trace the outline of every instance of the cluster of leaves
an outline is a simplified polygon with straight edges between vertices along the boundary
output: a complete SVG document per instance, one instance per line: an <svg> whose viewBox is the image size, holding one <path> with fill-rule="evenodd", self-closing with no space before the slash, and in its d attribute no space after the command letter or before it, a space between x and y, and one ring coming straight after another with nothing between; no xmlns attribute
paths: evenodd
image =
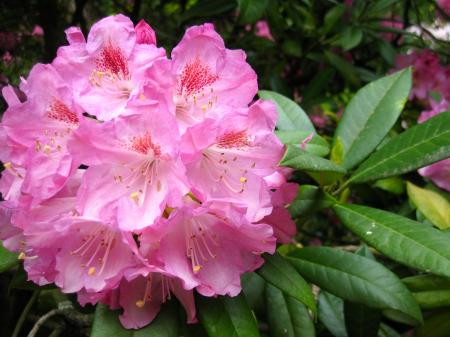
<svg viewBox="0 0 450 337"><path fill-rule="evenodd" d="M0 69L12 81L25 74L36 61L47 61L53 56L57 45L63 44L63 27L76 23L84 29L100 17L119 12L132 16L136 22L143 17L156 28L160 46L174 45L187 25L213 20L229 46L244 49L259 77L260 87L270 89L261 91L258 96L275 101L280 115L276 134L288 148L281 164L294 170L292 179L301 185L298 195L289 208L299 230L295 243L280 246L274 256L266 256L266 263L260 270L243 276L243 294L233 298L196 298L200 324L186 325L183 311L175 300L169 301L151 325L138 331L123 330L117 318L118 314L103 306L80 308L73 297L50 287L40 288L26 281L26 275L15 254L0 249L0 300L6 314L0 316L1 334L7 336L25 336L36 324L40 328L36 336L53 335L107 337L151 336L222 337L309 337L313 336L360 337L398 337L413 330L416 337L448 337L450 333L450 195L426 182L416 173L417 169L450 156L450 112L443 113L421 124L402 130L403 121L410 126L420 108L406 102L412 83L411 68L381 78L393 65L396 54L410 47L434 49L446 62L450 43L434 38L422 38L405 30L408 26L431 22L437 9L433 0L354 0L351 8L335 0L264 0L114 1L110 0L90 1L27 0L23 2L12 1L1 9L1 31L30 30L36 24L44 26L45 40L25 40L11 53L16 57L14 67ZM268 20L275 41L256 37L250 25L261 19ZM333 122L317 132L308 116L324 109ZM380 24L387 16L402 23L403 28L386 27ZM298 145L312 133L314 137L304 146ZM342 121L335 115L345 105ZM387 41L380 33L391 33L394 37ZM302 108L291 98L300 95Z"/></svg>

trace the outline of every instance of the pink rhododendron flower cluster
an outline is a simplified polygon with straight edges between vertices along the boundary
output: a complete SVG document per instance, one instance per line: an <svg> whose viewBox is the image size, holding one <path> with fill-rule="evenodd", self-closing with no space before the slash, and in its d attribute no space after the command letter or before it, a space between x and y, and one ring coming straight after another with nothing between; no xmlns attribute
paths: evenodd
<svg viewBox="0 0 450 337"><path fill-rule="evenodd" d="M450 67L441 65L438 55L428 50L421 51L414 51L409 54L403 55L398 55L396 59L396 69L402 69L409 66L413 66L413 87L410 95L410 99L416 98L422 100L428 100L430 92L439 92L445 99L450 100Z"/></svg>
<svg viewBox="0 0 450 337"><path fill-rule="evenodd" d="M126 16L118 15L103 19L94 25L86 39L77 27L66 29L68 45L60 47L53 63L35 65L20 87L27 99L21 101L12 87L4 87L3 94L9 106L3 117L0 130L2 141L0 156L5 168L0 181L2 223L0 229L0 237L7 248L19 252L29 279L41 285L55 283L65 293L77 293L81 304L101 302L124 310L119 319L126 328L139 328L151 322L164 302L173 294L185 307L189 323L196 320L193 290L205 296L236 295L241 291L240 276L263 265L262 252L274 253L276 242L289 242L297 230L285 207L296 195L297 185L286 182L284 171L277 166L285 149L274 134L277 112L273 102L259 100L251 103L258 90L256 74L247 62L244 51L227 49L212 24L190 27L168 58L164 49L156 46L155 31L143 20L135 27Z"/></svg>

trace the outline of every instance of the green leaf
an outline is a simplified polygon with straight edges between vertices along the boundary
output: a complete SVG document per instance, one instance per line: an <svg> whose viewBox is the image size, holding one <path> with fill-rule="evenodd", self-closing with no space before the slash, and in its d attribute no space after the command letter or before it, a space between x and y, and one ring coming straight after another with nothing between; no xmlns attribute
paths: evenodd
<svg viewBox="0 0 450 337"><path fill-rule="evenodd" d="M334 28L344 13L346 8L345 5L341 4L331 8L326 14L324 20L324 22L322 30L322 34L325 35Z"/></svg>
<svg viewBox="0 0 450 337"><path fill-rule="evenodd" d="M340 38L339 43L345 51L347 51L352 49L358 45L359 45L363 38L363 33L361 29L357 27L349 26L345 28L344 29Z"/></svg>
<svg viewBox="0 0 450 337"><path fill-rule="evenodd" d="M333 66L348 83L354 86L360 86L360 81L357 69L350 63L344 59L337 55L329 51L325 51L325 56L329 64Z"/></svg>
<svg viewBox="0 0 450 337"><path fill-rule="evenodd" d="M433 191L423 188L421 188L407 181L407 192L409 197L420 212L430 221L439 228L443 230L444 229L450 228L450 202L445 198L439 194Z"/></svg>
<svg viewBox="0 0 450 337"><path fill-rule="evenodd" d="M267 310L267 314L270 331L272 337L315 337L315 332L314 325L305 306L294 298L288 296L272 285L268 284L266 288Z"/></svg>
<svg viewBox="0 0 450 337"><path fill-rule="evenodd" d="M331 151L331 155L330 157L331 161L335 162L336 164L341 165L343 160L343 145L339 137L338 137L334 143Z"/></svg>
<svg viewBox="0 0 450 337"><path fill-rule="evenodd" d="M320 98L324 93L329 83L336 73L335 68L327 67L317 73L308 84L308 86L304 89L302 103L306 110L317 101L321 99Z"/></svg>
<svg viewBox="0 0 450 337"><path fill-rule="evenodd" d="M318 315L319 319L332 334L336 337L348 337L346 330L345 324L344 313L344 301L340 298L333 295L323 290L321 290L319 294L318 301Z"/></svg>
<svg viewBox="0 0 450 337"><path fill-rule="evenodd" d="M250 307L253 310L260 307L265 307L264 298L263 294L264 294L266 282L265 283L264 279L254 272L250 272L242 275L241 280L243 292Z"/></svg>
<svg viewBox="0 0 450 337"><path fill-rule="evenodd" d="M333 198L324 192L319 187L312 185L300 185L298 193L296 197L291 203L288 209L293 217L296 218L300 216L306 216L311 214L321 209L329 207L336 202Z"/></svg>
<svg viewBox="0 0 450 337"><path fill-rule="evenodd" d="M258 94L260 98L268 100L272 100L277 106L278 116L277 128L280 130L291 131L307 131L317 133L312 123L305 112L301 108L297 103L282 95L272 91L260 90Z"/></svg>
<svg viewBox="0 0 450 337"><path fill-rule="evenodd" d="M343 145L344 156L343 157L343 166L348 169L355 166L374 150L386 135L398 118L406 102L411 86L411 69L409 68L370 83L365 86L356 93L345 110L342 119L337 128L335 136L335 140L340 139Z"/></svg>
<svg viewBox="0 0 450 337"><path fill-rule="evenodd" d="M197 307L200 320L204 327L210 337L258 337L259 335L257 324L255 319L245 300L243 294L232 298L228 297L211 298L200 296L197 297Z"/></svg>
<svg viewBox="0 0 450 337"><path fill-rule="evenodd" d="M258 274L263 277L267 281L285 293L295 298L306 305L313 313L316 317L317 311L315 300L309 284L304 280L290 263L285 260L282 256L277 253L273 255L265 254L264 257L265 261L266 261L262 268L259 269Z"/></svg>
<svg viewBox="0 0 450 337"><path fill-rule="evenodd" d="M347 333L349 337L376 337L378 333L379 328L381 319L381 310L371 308L363 304L350 302L351 301L344 301L344 313L346 329Z"/></svg>
<svg viewBox="0 0 450 337"><path fill-rule="evenodd" d="M373 154L364 162L360 166L351 177L348 182L359 183L397 175L415 170L421 167L428 165L445 158L450 157L450 111L439 114L432 118L421 124L414 126L390 141L378 151Z"/></svg>
<svg viewBox="0 0 450 337"><path fill-rule="evenodd" d="M392 259L411 267L421 270L444 276L450 276L450 240L441 232L431 227L392 213L368 207L357 205L340 205L336 204L332 207L345 226L349 228L353 232L379 251Z"/></svg>
<svg viewBox="0 0 450 337"><path fill-rule="evenodd" d="M240 19L241 23L254 23L261 18L268 5L268 0L238 0L238 4Z"/></svg>
<svg viewBox="0 0 450 337"><path fill-rule="evenodd" d="M340 250L327 247L309 247L298 250L290 255L289 260L304 277L321 288L346 300L367 305L374 308L385 309L393 309L401 312L409 316L417 322L422 322L422 316L419 308L411 294L394 273L379 263L368 258Z"/></svg>
<svg viewBox="0 0 450 337"><path fill-rule="evenodd" d="M0 240L0 273L8 270L14 267L18 264L19 260L18 259L18 254L11 252L5 248L4 248L2 243Z"/></svg>
<svg viewBox="0 0 450 337"><path fill-rule="evenodd" d="M295 145L300 148L300 145L307 137L311 135L311 132L307 131L283 131L279 130L275 132L280 141L284 144L288 145ZM305 151L322 157L328 155L329 151L329 145L327 141L323 138L315 134L314 134L311 140L305 144Z"/></svg>
<svg viewBox="0 0 450 337"><path fill-rule="evenodd" d="M381 323L379 330L378 337L403 337L395 330L389 326L383 323Z"/></svg>
<svg viewBox="0 0 450 337"><path fill-rule="evenodd" d="M285 166L300 170L306 171L309 174L322 185L327 185L334 182L345 174L346 170L342 167L329 160L310 154L292 145L288 145L284 156L280 163L281 166Z"/></svg>
<svg viewBox="0 0 450 337"><path fill-rule="evenodd" d="M118 318L118 312L110 310L106 305L98 304L95 313L94 320L90 336L91 337L158 337L162 336L167 337L178 337L177 310L175 303L172 301L163 306L159 314L151 324L139 330L125 329L121 324Z"/></svg>
<svg viewBox="0 0 450 337"><path fill-rule="evenodd" d="M415 337L446 337L450 336L450 311L447 310L436 314L427 318L422 326L418 328L416 332Z"/></svg>
<svg viewBox="0 0 450 337"><path fill-rule="evenodd" d="M413 295L420 306L425 309L429 309L450 306L450 278L445 278L433 275L419 275L402 279L403 283L413 292Z"/></svg>
<svg viewBox="0 0 450 337"><path fill-rule="evenodd" d="M373 186L394 194L396 195L400 195L404 193L405 191L405 182L402 178L395 176L378 180L373 184Z"/></svg>

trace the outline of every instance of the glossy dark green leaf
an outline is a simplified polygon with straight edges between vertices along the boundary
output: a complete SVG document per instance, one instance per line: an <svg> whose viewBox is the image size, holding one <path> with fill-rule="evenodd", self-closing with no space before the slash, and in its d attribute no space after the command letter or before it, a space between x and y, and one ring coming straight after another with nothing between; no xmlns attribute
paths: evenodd
<svg viewBox="0 0 450 337"><path fill-rule="evenodd" d="M232 298L228 297L210 298L198 296L197 307L200 320L205 329L210 337L259 337L259 333L256 321L243 295L240 295Z"/></svg>
<svg viewBox="0 0 450 337"><path fill-rule="evenodd" d="M238 6L240 19L241 23L255 23L259 19L260 19L266 9L268 4L268 0L238 0Z"/></svg>
<svg viewBox="0 0 450 337"><path fill-rule="evenodd" d="M12 268L17 265L19 261L18 258L18 254L10 252L5 248L3 246L1 240L0 242L0 273L8 270Z"/></svg>
<svg viewBox="0 0 450 337"><path fill-rule="evenodd" d="M450 111L440 114L428 120L409 129L390 141L378 151L373 154L364 162L360 166L350 178L348 182L359 183L397 175L415 170L419 168L448 157L450 157Z"/></svg>
<svg viewBox="0 0 450 337"><path fill-rule="evenodd" d="M381 319L381 310L371 308L363 304L350 302L351 301L344 301L344 313L346 329L348 337L377 337Z"/></svg>
<svg viewBox="0 0 450 337"><path fill-rule="evenodd" d="M295 145L301 147L303 142L304 150L308 152L322 157L327 156L330 150L328 142L323 138L314 133L312 139L306 142L307 138L311 136L311 132L307 131L284 131L280 130L275 132L280 141L284 144L289 145Z"/></svg>
<svg viewBox="0 0 450 337"><path fill-rule="evenodd" d="M333 198L324 192L319 187L312 185L300 185L298 193L296 197L291 203L288 209L293 217L295 218L299 216L306 216L311 214L321 209L332 206L336 202Z"/></svg>
<svg viewBox="0 0 450 337"><path fill-rule="evenodd" d="M285 260L285 258L277 253L273 255L265 254L264 257L265 261L266 261L262 268L259 269L258 274L264 278L265 280L285 293L295 298L303 303L312 310L313 314L316 315L317 310L315 300L309 284L305 281L291 264Z"/></svg>
<svg viewBox="0 0 450 337"><path fill-rule="evenodd" d="M339 138L343 145L343 166L348 169L354 167L375 149L395 123L405 104L411 87L411 70L408 68L370 83L358 91L345 110L342 119L337 128L335 135L335 139Z"/></svg>
<svg viewBox="0 0 450 337"><path fill-rule="evenodd" d="M306 171L309 174L322 185L330 184L334 182L345 174L346 170L342 167L329 160L311 154L292 145L288 145L284 156L280 163L281 166L285 166L300 170Z"/></svg>
<svg viewBox="0 0 450 337"><path fill-rule="evenodd" d="M318 301L318 315L319 319L326 328L336 337L348 337L346 330L345 324L344 313L344 301L340 298L333 295L323 290L321 290L319 294Z"/></svg>
<svg viewBox="0 0 450 337"><path fill-rule="evenodd" d="M315 332L314 325L305 306L297 300L285 294L275 287L269 284L268 284L266 288L267 315L271 337L315 337Z"/></svg>
<svg viewBox="0 0 450 337"><path fill-rule="evenodd" d="M278 116L277 127L279 130L292 131L307 131L317 133L312 123L307 115L297 103L286 97L273 91L261 90L258 93L260 98L273 101L277 105Z"/></svg>
<svg viewBox="0 0 450 337"><path fill-rule="evenodd" d="M333 208L338 216L344 224L349 229L379 251L392 259L411 267L421 270L444 276L450 276L450 240L438 230L401 216L385 211L358 205L342 205L334 204Z"/></svg>
<svg viewBox="0 0 450 337"><path fill-rule="evenodd" d="M373 308L386 309L393 309L406 314L418 322L422 320L420 309L408 289L401 282L394 273L382 265L370 259L344 251L327 247L307 247L290 254L289 260L306 279L323 289L349 301L365 304Z"/></svg>
<svg viewBox="0 0 450 337"><path fill-rule="evenodd" d="M90 337L158 337L162 336L169 337L178 337L178 320L177 309L175 303L171 302L163 306L159 314L151 324L139 330L125 329L121 324L118 318L119 312L110 310L106 305L98 304L95 313L95 315Z"/></svg>
<svg viewBox="0 0 450 337"><path fill-rule="evenodd" d="M241 280L242 288L247 301L251 309L257 311L261 311L265 308L264 295L265 287L266 283L264 279L255 272L247 273L241 276Z"/></svg>

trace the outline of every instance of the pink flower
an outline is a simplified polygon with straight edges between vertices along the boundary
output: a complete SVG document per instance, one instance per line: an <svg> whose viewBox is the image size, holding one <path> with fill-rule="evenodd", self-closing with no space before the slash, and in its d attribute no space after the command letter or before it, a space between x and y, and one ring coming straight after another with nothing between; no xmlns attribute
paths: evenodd
<svg viewBox="0 0 450 337"><path fill-rule="evenodd" d="M143 19L136 25L135 29L136 33L136 43L141 44L151 44L156 45L156 36L155 32L150 25L148 25Z"/></svg>
<svg viewBox="0 0 450 337"><path fill-rule="evenodd" d="M272 228L266 224L256 224L248 222L240 211L231 207L224 211L226 204L216 204L196 206L189 203L184 207L173 211L168 220L164 220L163 226L167 232L160 242L157 256L164 264L167 272L182 279L184 288L189 289L195 287L199 293L206 296L225 295L236 296L240 291L240 275L245 272L254 270L263 264L263 259L259 256L265 252L273 253L275 248L275 241ZM153 237L144 232L141 237L143 247L153 242Z"/></svg>
<svg viewBox="0 0 450 337"><path fill-rule="evenodd" d="M446 15L450 15L450 1L448 0L437 0L438 5L448 14Z"/></svg>
<svg viewBox="0 0 450 337"><path fill-rule="evenodd" d="M55 67L71 82L76 93L77 102L90 114L95 116L102 120L108 120L122 115L129 101L141 95L141 88L145 81L145 73L152 65L155 60L165 57L165 50L152 44L142 44L136 43L136 32L130 19L122 15L117 15L103 19L93 25L85 44L80 34L72 29L66 32L70 45L58 50L58 56L54 62Z"/></svg>
<svg viewBox="0 0 450 337"><path fill-rule="evenodd" d="M263 20L259 20L255 25L256 30L255 35L269 40L274 41L274 39L272 35L268 24L267 21Z"/></svg>
<svg viewBox="0 0 450 337"><path fill-rule="evenodd" d="M151 268L142 267L134 270L130 270L126 278L122 279L121 283L117 288L100 293L80 292L78 298L82 305L89 303L94 304L98 302L106 304L112 309L122 308L123 312L119 318L124 327L130 329L138 329L143 327L150 323L156 316L160 309L161 305L171 298L171 294L175 295L184 307L187 313L187 319L188 323L193 323L197 322L193 291L184 289L180 279Z"/></svg>
<svg viewBox="0 0 450 337"><path fill-rule="evenodd" d="M30 195L38 201L46 199L57 193L64 185L67 180L78 166L67 151L66 143L71 136L73 130L77 128L81 117L81 110L74 101L70 88L59 75L51 65L37 65L32 70L27 80L21 84L21 89L27 96L27 101L21 104L16 97L13 104L6 111L3 117L2 123L8 142L13 143L16 155L12 160L11 166L13 170L22 167L27 170L23 181L22 192ZM4 93L12 98L13 93L4 89Z"/></svg>
<svg viewBox="0 0 450 337"><path fill-rule="evenodd" d="M38 25L35 25L31 34L33 36L37 36L39 37L44 35L44 31L42 27Z"/></svg>
<svg viewBox="0 0 450 337"><path fill-rule="evenodd" d="M122 229L134 230L143 228L152 224L163 212L167 205L176 206L178 199L188 191L184 176L184 168L178 156L179 148L179 136L174 117L165 111L151 104L143 104L134 107L137 114L100 124L94 121L86 121L74 135L74 139L70 144L71 153L80 161L89 166L84 176L82 185L80 189L79 208L84 214L96 217L102 217L117 209L117 214L119 225Z"/></svg>
<svg viewBox="0 0 450 337"><path fill-rule="evenodd" d="M8 52L10 51L7 51L3 54L2 59L5 63L10 63L13 59L12 55Z"/></svg>
<svg viewBox="0 0 450 337"><path fill-rule="evenodd" d="M413 66L413 87L410 95L410 99L417 98L422 100L427 99L430 92L433 91L437 91L442 80L438 75L446 71L439 63L439 56L427 50L425 50L421 52L414 51L410 54L406 55L398 55L396 58L396 69L401 69L408 66ZM437 76L430 76L430 74L436 74Z"/></svg>
<svg viewBox="0 0 450 337"><path fill-rule="evenodd" d="M180 42L172 51L172 70L176 78L176 88L174 92L174 100L176 108L176 115L182 131L187 127L200 122L206 117L220 113L222 107L246 107L257 93L257 83L256 74L245 60L247 55L241 50L234 50L226 49L222 38L216 33L212 24L206 24L189 28Z"/></svg>
<svg viewBox="0 0 450 337"><path fill-rule="evenodd" d="M438 186L450 192L450 159L443 160L423 168L419 169L419 173L423 176L431 180Z"/></svg>
<svg viewBox="0 0 450 337"><path fill-rule="evenodd" d="M285 206L291 203L297 195L298 191L298 185L293 183L286 183L273 190L271 195L272 201L274 207L272 213L261 220L261 222L271 225L278 242L283 243L290 243L297 231L296 225Z"/></svg>
<svg viewBox="0 0 450 337"><path fill-rule="evenodd" d="M182 148L182 157L187 169L187 176L194 190L201 200L225 200L236 203L247 209L247 215L250 220L257 221L271 212L270 197L264 178L274 172L283 153L283 146L273 132L275 127L276 113L275 106L271 102L259 100L247 109L240 109L233 113L225 115L221 120L206 119L203 123L190 128L183 137Z"/></svg>

